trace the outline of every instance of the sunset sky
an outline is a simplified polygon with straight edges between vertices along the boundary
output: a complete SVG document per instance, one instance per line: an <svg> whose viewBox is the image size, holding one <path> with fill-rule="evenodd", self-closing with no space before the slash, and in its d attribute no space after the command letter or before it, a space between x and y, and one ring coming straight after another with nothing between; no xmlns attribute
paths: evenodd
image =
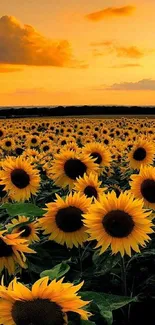
<svg viewBox="0 0 155 325"><path fill-rule="evenodd" d="M56 0L7 0L0 3L0 106L15 105L80 105L87 104L92 105L96 104L151 105L155 105L155 14L155 0Z"/></svg>

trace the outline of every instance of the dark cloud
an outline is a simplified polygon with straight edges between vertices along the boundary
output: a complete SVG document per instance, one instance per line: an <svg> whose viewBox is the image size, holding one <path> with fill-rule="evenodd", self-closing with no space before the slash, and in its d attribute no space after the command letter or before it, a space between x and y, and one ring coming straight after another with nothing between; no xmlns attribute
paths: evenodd
<svg viewBox="0 0 155 325"><path fill-rule="evenodd" d="M136 90L151 91L155 91L155 80L149 79L145 79L135 82L131 82L115 83L112 85L106 88L101 88L97 90Z"/></svg>

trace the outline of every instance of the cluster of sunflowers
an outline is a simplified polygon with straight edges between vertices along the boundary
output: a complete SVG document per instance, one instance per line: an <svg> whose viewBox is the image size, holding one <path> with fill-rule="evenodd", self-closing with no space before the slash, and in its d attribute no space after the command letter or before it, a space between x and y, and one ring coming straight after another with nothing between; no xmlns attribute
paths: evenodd
<svg viewBox="0 0 155 325"><path fill-rule="evenodd" d="M0 198L1 202L0 213L0 270L2 278L0 289L0 323L6 325L35 325L100 324L95 317L88 301L83 300L77 293L84 284L87 272L98 272L92 265L84 265L87 258L95 259L98 255L98 260L108 252L109 259L119 257L111 266L109 272L119 263L122 275L123 289L125 296L130 294L127 283L126 274L127 267L134 255L138 256L147 250L147 246L152 242L154 231L155 187L155 169L154 165L155 151L154 120L142 119L78 119L44 119L8 120L1 120L0 125ZM71 274L65 275L69 282L63 283L64 278L53 279L49 284L50 276L45 276L38 279L38 272L31 270L32 260L43 259L43 266L41 270L44 275L47 268L44 261L46 254L44 249L39 254L39 248L47 244L50 249L49 269L56 267L57 263L52 254L52 245L56 245L57 252L63 247L68 257L68 264ZM68 316L69 311L78 314L80 318L74 323ZM76 271L78 275L74 277L76 260L78 265ZM39 216L32 214L36 210L41 212ZM62 256L59 262L64 263L65 258ZM10 210L16 209L14 214L9 214ZM102 315L102 325L104 320L107 315ZM90 283L88 290L94 290ZM33 212L28 210L33 206ZM108 324L113 324L111 319Z"/></svg>

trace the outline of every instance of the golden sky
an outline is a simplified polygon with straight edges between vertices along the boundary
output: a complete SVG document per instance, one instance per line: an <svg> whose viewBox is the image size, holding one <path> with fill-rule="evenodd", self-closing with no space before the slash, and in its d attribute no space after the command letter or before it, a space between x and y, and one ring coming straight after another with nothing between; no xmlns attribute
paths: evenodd
<svg viewBox="0 0 155 325"><path fill-rule="evenodd" d="M155 0L72 0L8 0L1 3L0 32L0 106L15 105L71 105L96 104L151 105L155 105L155 48L154 41L155 21L154 17L155 7Z"/></svg>

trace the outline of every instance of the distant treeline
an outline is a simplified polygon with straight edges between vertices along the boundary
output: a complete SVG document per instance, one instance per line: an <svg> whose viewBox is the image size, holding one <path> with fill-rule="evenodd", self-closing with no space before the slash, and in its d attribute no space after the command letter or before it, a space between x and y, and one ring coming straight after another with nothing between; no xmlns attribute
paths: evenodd
<svg viewBox="0 0 155 325"><path fill-rule="evenodd" d="M46 116L64 116L96 115L147 115L151 115L155 114L155 107L145 106L147 107L133 106L89 106L85 105L83 106L67 106L45 107L34 107L30 108L24 107L18 108L14 107L10 108L5 108L5 107L0 109L0 118L26 117L35 116L41 117Z"/></svg>

